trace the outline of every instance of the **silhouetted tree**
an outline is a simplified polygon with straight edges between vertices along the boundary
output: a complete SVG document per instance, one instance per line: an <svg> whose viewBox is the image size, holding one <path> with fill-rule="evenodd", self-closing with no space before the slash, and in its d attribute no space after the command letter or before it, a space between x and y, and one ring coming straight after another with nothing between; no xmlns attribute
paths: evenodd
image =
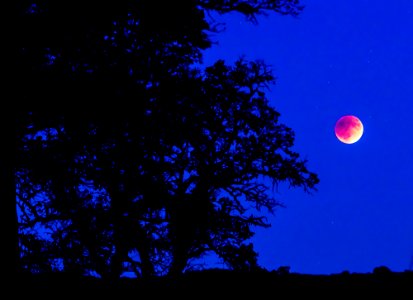
<svg viewBox="0 0 413 300"><path fill-rule="evenodd" d="M58 100L63 105L74 106L81 101L95 104L101 111L87 109L42 111L28 109L19 128L27 129L19 138L18 192L24 230L38 223L50 229L54 243L39 243L39 251L49 251L48 260L62 260L65 267L81 273L88 268L98 271L102 276L119 277L125 263L132 263L144 277L160 273L180 274L191 260L211 251L216 253L234 269L256 268L256 255L248 241L252 236L251 226L269 226L258 211L262 208L272 211L277 203L268 192L268 187L263 178L268 177L275 183L286 181L294 186L312 189L318 180L292 150L293 136L291 129L277 123L278 113L268 105L263 88L274 80L264 63L239 61L232 67L219 62L204 71L194 69L192 64L201 60L201 50L210 46L206 31L211 29L204 16L204 9L223 13L239 11L253 21L256 15L268 11L295 15L301 9L297 1L188 1L177 11L174 3L159 1L127 1L114 5L65 1L66 7L53 1L21 1L19 13L23 30L17 32L21 37L16 50L15 68L21 75L17 83L27 88L17 90L16 97L27 100L40 97L45 100ZM102 99L114 99L117 107L112 111L98 103ZM160 6L171 12L163 23L157 17ZM139 254L139 261L133 261L130 256L131 251ZM43 198L36 207L32 205L36 197ZM133 111L127 104L132 98L135 103ZM28 234L27 246L36 238ZM253 213L247 207L250 203L255 207Z"/></svg>

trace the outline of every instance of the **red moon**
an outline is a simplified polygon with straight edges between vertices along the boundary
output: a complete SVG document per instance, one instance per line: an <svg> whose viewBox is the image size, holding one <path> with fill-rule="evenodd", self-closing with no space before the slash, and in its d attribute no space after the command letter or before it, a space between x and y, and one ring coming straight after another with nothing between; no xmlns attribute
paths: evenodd
<svg viewBox="0 0 413 300"><path fill-rule="evenodd" d="M364 128L362 122L356 117L351 115L347 115L340 118L337 122L335 126L335 133L337 138L342 142L346 144L352 144L360 140L363 134Z"/></svg>

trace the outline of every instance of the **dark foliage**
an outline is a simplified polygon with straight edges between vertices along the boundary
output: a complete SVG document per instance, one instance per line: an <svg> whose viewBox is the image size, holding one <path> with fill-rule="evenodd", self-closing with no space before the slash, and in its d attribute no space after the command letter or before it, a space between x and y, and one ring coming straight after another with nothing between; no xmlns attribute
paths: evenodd
<svg viewBox="0 0 413 300"><path fill-rule="evenodd" d="M240 59L233 67L219 61L204 70L194 68L194 64L201 61L201 51L211 45L207 34L214 27L206 21L205 14L212 10L221 13L237 11L252 19L266 11L295 15L302 9L297 1L183 1L178 9L172 1L117 1L109 5L95 1L33 1L18 2L15 35L19 37L12 60L17 75L15 96L23 105L16 118L15 142L9 145L17 145L16 171L22 267L32 272L45 272L63 270L71 274L84 274L92 271L109 280L117 279L126 270L134 271L138 276L147 277L160 274L178 275L191 266L191 261L213 251L231 268L237 270L259 270L250 239L253 235L252 226L269 226L264 217L266 211L272 212L280 204L272 197L271 184L285 183L311 191L318 182L317 176L306 169L306 163L292 150L294 139L292 130L278 122L279 114L268 103L264 90L275 81L270 70L263 62L248 62ZM160 23L158 14L160 7L171 13ZM35 106L31 99L40 99ZM47 104L49 109L38 109Z"/></svg>

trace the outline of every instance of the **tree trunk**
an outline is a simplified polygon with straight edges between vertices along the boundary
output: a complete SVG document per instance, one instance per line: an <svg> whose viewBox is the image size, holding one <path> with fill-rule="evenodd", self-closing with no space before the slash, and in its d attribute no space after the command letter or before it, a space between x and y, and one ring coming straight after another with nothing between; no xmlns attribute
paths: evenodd
<svg viewBox="0 0 413 300"><path fill-rule="evenodd" d="M140 228L138 232L138 239L139 237L137 248L140 257L141 269L141 276L144 278L149 278L155 275L155 271L154 266L151 260L150 253L150 245L151 241L149 239L146 235L146 233L144 229Z"/></svg>
<svg viewBox="0 0 413 300"><path fill-rule="evenodd" d="M182 275L182 274L186 267L188 262L187 252L187 248L182 245L179 244L175 245L174 244L173 259L168 275L174 277Z"/></svg>
<svg viewBox="0 0 413 300"><path fill-rule="evenodd" d="M126 259L127 254L128 256L128 251L125 246L125 233L124 218L123 214L125 209L124 208L124 204L126 200L124 193L120 192L116 190L111 192L111 213L112 217L113 233L114 253L110 263L110 271L109 278L111 282L115 282L119 280L123 270L123 263Z"/></svg>
<svg viewBox="0 0 413 300"><path fill-rule="evenodd" d="M2 141L2 154L0 157L0 198L3 215L1 219L2 221L2 228L5 232L4 239L2 243L3 259L8 262L2 266L2 273L15 279L18 273L20 256L18 234L18 225L16 205L15 165L16 152L16 140L15 131L16 121L14 118L10 118L10 112L4 112L0 117L0 129L2 133L1 137Z"/></svg>

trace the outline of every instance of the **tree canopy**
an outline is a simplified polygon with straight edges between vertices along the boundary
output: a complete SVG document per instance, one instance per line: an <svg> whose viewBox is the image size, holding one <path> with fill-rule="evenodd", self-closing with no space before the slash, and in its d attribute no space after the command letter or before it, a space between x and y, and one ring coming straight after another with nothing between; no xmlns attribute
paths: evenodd
<svg viewBox="0 0 413 300"><path fill-rule="evenodd" d="M194 66L202 58L202 50L211 46L207 33L213 28L204 15L210 11L221 13L240 12L253 21L257 15L267 12L295 15L302 9L298 1L198 1L186 0L177 8L174 3L158 1L123 1L108 5L92 1L86 5L81 1L21 1L19 15L24 29L15 55L16 71L20 74L17 84L26 87L15 92L16 96L27 101L32 98L38 98L50 103L49 109L35 109L30 105L21 110L17 122L16 190L19 210L20 241L23 267L33 272L61 270L82 274L94 272L103 277L116 280L125 270L132 270L139 276L181 273L191 266L191 261L211 252L220 257L231 269L248 269L259 268L250 239L253 235L253 226L269 226L264 215L280 205L271 192L271 185L283 182L310 192L318 182L317 176L306 168L306 161L293 151L294 135L291 129L278 122L279 114L269 103L265 89L275 81L271 71L263 62L240 59L233 66L221 61L202 69ZM160 7L171 13L161 23L158 16Z"/></svg>

